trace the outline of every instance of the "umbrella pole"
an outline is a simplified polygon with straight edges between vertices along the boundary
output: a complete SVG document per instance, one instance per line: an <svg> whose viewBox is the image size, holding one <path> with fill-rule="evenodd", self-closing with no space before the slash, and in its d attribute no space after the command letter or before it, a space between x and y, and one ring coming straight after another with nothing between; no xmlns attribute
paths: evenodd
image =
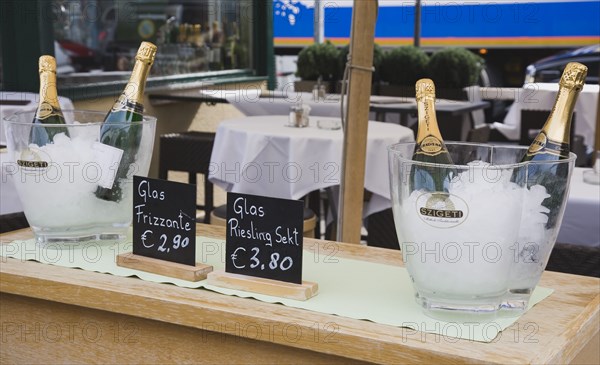
<svg viewBox="0 0 600 365"><path fill-rule="evenodd" d="M366 151L370 95L372 75L374 35L378 4L376 1L355 0L353 6L352 27L351 31L349 69L349 86L347 108L347 119L344 129L344 139L342 165L341 169L340 202L337 225L337 240L352 243L360 243L362 220Z"/></svg>

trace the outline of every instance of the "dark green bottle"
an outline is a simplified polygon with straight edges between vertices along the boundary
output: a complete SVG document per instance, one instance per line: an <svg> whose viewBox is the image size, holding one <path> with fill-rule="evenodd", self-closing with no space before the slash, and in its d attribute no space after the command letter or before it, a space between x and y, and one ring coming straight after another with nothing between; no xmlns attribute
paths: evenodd
<svg viewBox="0 0 600 365"><path fill-rule="evenodd" d="M124 150L123 154L115 175L113 186L109 189L98 185L96 192L97 197L104 200L117 202L121 200L123 193L120 180L126 179L131 165L134 161L141 141L143 125L131 123L143 121L143 97L146 80L154 60L157 48L154 44L147 42L142 42L136 56L136 62L129 81L123 92L115 102L112 108L106 116L100 131L100 142Z"/></svg>
<svg viewBox="0 0 600 365"><path fill-rule="evenodd" d="M555 102L547 120L539 133L529 147L521 162L530 161L534 162L527 169L529 186L537 184L544 186L550 196L542 204L550 209L549 220L547 224L547 228L553 227L556 223L557 214L559 210L555 208L563 201L567 184L568 174L568 167L567 163L557 164L535 164L536 161L556 161L569 158L571 121L577 99L583 87L587 72L587 66L573 61L566 66L559 82L559 88Z"/></svg>
<svg viewBox="0 0 600 365"><path fill-rule="evenodd" d="M412 159L416 161L447 165L452 165L453 162L442 138L438 125L435 110L435 85L431 79L419 79L416 84L416 98L418 114L418 130L416 140L416 148ZM425 167L417 165L413 165L410 174L411 190L416 190L423 189L430 192L447 192L447 188L443 185L452 178L453 172L452 170L444 168Z"/></svg>
<svg viewBox="0 0 600 365"><path fill-rule="evenodd" d="M55 57L44 55L39 58L39 67L40 83L39 102L37 110L32 123L40 125L49 124L66 124L65 120L58 101L57 89L56 62ZM30 142L39 146L43 146L53 142L55 135L63 133L69 137L68 128L54 127L43 128L34 126L31 130L30 135Z"/></svg>

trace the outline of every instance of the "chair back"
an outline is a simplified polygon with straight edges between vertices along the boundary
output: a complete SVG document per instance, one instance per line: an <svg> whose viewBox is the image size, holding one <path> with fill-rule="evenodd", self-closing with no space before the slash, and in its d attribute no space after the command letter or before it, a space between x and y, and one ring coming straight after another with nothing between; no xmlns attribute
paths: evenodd
<svg viewBox="0 0 600 365"><path fill-rule="evenodd" d="M473 128L477 128L486 124L485 121L485 113L483 109L479 109L471 112L471 120ZM478 102L482 101L481 94L480 86L476 85L464 88L467 95L468 100L471 102Z"/></svg>
<svg viewBox="0 0 600 365"><path fill-rule="evenodd" d="M488 124L484 124L473 128L468 132L467 138L467 142L485 143L489 142L491 130L490 126Z"/></svg>

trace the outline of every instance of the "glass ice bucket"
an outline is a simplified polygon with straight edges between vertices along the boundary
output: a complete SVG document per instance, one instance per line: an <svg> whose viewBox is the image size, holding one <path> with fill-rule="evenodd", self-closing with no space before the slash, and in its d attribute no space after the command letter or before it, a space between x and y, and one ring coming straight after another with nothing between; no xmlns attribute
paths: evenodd
<svg viewBox="0 0 600 365"><path fill-rule="evenodd" d="M486 145L450 142L446 144L455 165L445 165L412 161L416 143L400 143L389 147L390 182L395 224L405 264L412 281L416 300L430 316L445 318L449 314L518 314L527 308L529 299L545 268L559 231L568 194L570 178L576 156L572 152L567 160L520 163L528 147Z"/></svg>
<svg viewBox="0 0 600 365"><path fill-rule="evenodd" d="M65 125L47 125L31 124L36 112L21 112L4 119L8 151L8 159L4 162L8 177L12 179L24 208L24 212L39 244L54 242L74 243L92 240L113 240L123 239L132 220L132 193L133 175L147 176L151 160L157 118L147 116L140 122L135 122L128 126L118 125L126 132L134 131L136 136L125 143L122 156L128 156L130 163L125 177L118 173L119 157L115 157L115 150L107 151L105 146L99 142L100 131L106 112L76 110L63 112L67 123L68 136L64 133ZM119 199L101 200L96 194L98 187L108 182L120 188ZM52 129L57 130L52 143L41 146L30 143L30 137L36 128L53 136Z"/></svg>

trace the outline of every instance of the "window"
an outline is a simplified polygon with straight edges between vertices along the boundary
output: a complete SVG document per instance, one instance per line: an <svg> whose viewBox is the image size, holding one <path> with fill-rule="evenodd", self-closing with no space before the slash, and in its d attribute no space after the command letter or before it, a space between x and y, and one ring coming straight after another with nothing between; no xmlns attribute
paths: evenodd
<svg viewBox="0 0 600 365"><path fill-rule="evenodd" d="M252 1L216 0L143 1L127 0L53 0L52 9L55 51L59 65L59 74L101 71L111 72L118 77L120 72L129 73L134 63L134 56L141 41L151 41L159 47L151 75L158 76L177 75L210 71L252 68Z"/></svg>

